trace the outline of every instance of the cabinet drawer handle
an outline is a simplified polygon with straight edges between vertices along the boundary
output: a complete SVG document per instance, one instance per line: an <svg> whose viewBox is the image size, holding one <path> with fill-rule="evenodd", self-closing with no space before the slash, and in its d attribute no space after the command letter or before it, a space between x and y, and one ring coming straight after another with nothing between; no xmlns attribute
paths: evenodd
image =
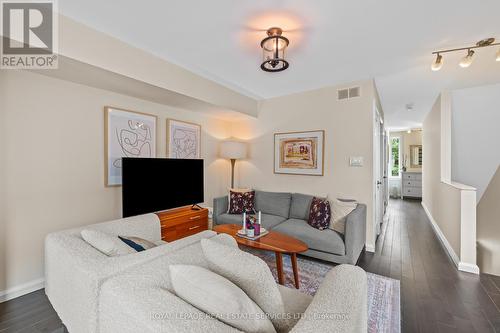
<svg viewBox="0 0 500 333"><path fill-rule="evenodd" d="M194 216L189 218L191 219L189 220L193 220L198 219L202 216Z"/></svg>
<svg viewBox="0 0 500 333"><path fill-rule="evenodd" d="M193 230L198 228L201 226L192 226L194 227L190 227L189 230Z"/></svg>

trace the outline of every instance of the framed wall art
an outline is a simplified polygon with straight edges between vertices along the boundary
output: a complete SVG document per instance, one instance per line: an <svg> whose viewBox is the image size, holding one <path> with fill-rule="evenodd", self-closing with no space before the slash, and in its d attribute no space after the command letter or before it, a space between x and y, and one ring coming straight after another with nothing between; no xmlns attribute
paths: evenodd
<svg viewBox="0 0 500 333"><path fill-rule="evenodd" d="M201 156L201 126L197 124L171 119L167 119L167 157L171 158L194 159L199 159Z"/></svg>
<svg viewBox="0 0 500 333"><path fill-rule="evenodd" d="M320 176L324 174L324 130L318 130L316 131L295 132L283 133L276 133L274 136L274 173L281 174L311 175Z"/></svg>
<svg viewBox="0 0 500 333"><path fill-rule="evenodd" d="M121 179L121 157L135 157L152 158L156 157L156 136L157 116L128 110L124 110L108 106L104 108L105 120L105 186L118 186L122 184Z"/></svg>

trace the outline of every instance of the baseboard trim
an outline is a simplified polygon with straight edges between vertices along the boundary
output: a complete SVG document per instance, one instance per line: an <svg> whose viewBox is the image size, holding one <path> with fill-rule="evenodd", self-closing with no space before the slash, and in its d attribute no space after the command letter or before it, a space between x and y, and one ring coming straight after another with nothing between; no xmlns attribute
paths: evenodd
<svg viewBox="0 0 500 333"><path fill-rule="evenodd" d="M425 212L431 223L433 229L438 238L445 248L458 270L466 272L475 274L479 274L479 267L473 264L461 262L458 256L453 249L444 235L428 209L424 202L422 200L421 204Z"/></svg>
<svg viewBox="0 0 500 333"><path fill-rule="evenodd" d="M365 244L365 251L373 253L375 252L375 246L367 244Z"/></svg>
<svg viewBox="0 0 500 333"><path fill-rule="evenodd" d="M462 271L471 273L476 274L480 274L480 270L478 266L473 264L461 262L459 262L458 267L459 270Z"/></svg>
<svg viewBox="0 0 500 333"><path fill-rule="evenodd" d="M44 278L40 278L8 289L6 290L0 291L0 303L16 298L35 291L44 288L45 281Z"/></svg>
<svg viewBox="0 0 500 333"><path fill-rule="evenodd" d="M453 249L444 235L428 209L423 200L421 204L426 214L430 221L434 231L438 238L445 248L453 261L456 267L458 268L459 266L460 261L458 256Z"/></svg>

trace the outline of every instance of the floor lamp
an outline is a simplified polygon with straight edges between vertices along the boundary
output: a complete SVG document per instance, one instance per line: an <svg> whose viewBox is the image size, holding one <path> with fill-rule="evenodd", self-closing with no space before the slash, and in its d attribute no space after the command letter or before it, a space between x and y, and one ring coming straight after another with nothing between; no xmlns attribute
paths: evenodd
<svg viewBox="0 0 500 333"><path fill-rule="evenodd" d="M220 156L223 158L230 159L231 163L231 188L234 188L234 171L235 163L237 159L242 159L246 158L247 152L247 147L246 143L242 142L234 141L223 141L220 146Z"/></svg>

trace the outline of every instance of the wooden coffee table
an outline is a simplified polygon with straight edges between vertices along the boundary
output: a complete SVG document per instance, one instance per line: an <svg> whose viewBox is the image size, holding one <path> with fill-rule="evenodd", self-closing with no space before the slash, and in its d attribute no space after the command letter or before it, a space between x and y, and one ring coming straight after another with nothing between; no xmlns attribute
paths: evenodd
<svg viewBox="0 0 500 333"><path fill-rule="evenodd" d="M224 233L233 236L239 245L245 246L256 249L275 252L279 285L280 284L284 285L283 264L282 254L290 254L294 277L295 287L299 289L299 281L297 261L297 254L308 250L308 246L300 240L294 238L277 232L271 231L264 236L254 241L237 236L237 231L241 229L242 225L230 224L223 225L218 225L213 227L213 230L218 233Z"/></svg>

